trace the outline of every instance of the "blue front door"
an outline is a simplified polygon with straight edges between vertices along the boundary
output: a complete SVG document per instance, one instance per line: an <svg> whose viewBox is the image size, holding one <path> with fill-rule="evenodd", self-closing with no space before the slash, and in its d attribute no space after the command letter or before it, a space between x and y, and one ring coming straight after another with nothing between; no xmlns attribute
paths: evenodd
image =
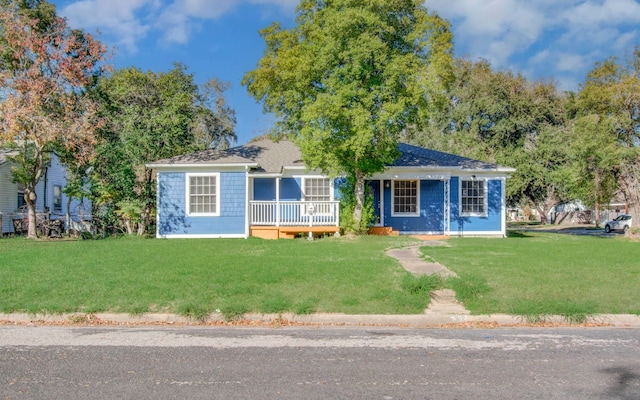
<svg viewBox="0 0 640 400"><path fill-rule="evenodd" d="M382 226L381 211L382 204L381 191L380 192L381 185L381 181L367 181L367 188L368 192L372 195L373 199L373 206L374 210L375 218L373 222L375 226Z"/></svg>

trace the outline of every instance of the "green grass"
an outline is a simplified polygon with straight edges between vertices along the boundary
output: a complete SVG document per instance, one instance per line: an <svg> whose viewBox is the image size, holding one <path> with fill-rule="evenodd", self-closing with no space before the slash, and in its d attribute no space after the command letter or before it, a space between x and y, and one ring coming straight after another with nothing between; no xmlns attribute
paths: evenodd
<svg viewBox="0 0 640 400"><path fill-rule="evenodd" d="M0 312L56 313L71 312L119 312L139 315L148 312L174 312L200 320L218 309L229 320L248 312L272 313L291 312L302 314L325 312L400 314L422 313L430 298L424 293L425 283L406 272L397 261L384 255L385 249L416 243L411 238L363 237L353 239L291 240L267 241L258 239L170 240L127 238L87 241L32 241L21 238L0 238Z"/></svg>
<svg viewBox="0 0 640 400"><path fill-rule="evenodd" d="M598 313L640 313L640 243L626 239L621 236L613 239L535 232L512 232L507 239L471 238L451 239L448 247L423 247L422 252L456 272L461 277L447 282L467 308L475 314L496 313L506 313L524 316L528 320L536 320L548 315L560 315L571 321L580 322L590 315Z"/></svg>

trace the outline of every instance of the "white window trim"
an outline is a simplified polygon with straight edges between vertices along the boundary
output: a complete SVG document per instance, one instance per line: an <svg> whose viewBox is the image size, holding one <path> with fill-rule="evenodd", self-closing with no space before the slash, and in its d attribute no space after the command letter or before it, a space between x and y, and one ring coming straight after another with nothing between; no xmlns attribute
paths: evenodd
<svg viewBox="0 0 640 400"><path fill-rule="evenodd" d="M484 178L476 178L469 176L467 177L459 177L458 191L459 193L458 200L459 198L459 210L460 216L465 217L488 217L488 179ZM477 212L471 213L464 213L462 210L462 181L468 181L483 182L484 186L484 200L483 198L484 206L484 213L478 213Z"/></svg>
<svg viewBox="0 0 640 400"><path fill-rule="evenodd" d="M395 179L391 181L391 217L420 217L420 189L421 183L420 179ZM395 188L396 182L401 181L410 181L413 180L417 181L416 190L416 213L399 213L395 212Z"/></svg>
<svg viewBox="0 0 640 400"><path fill-rule="evenodd" d="M186 199L185 206L186 210L186 215L190 216L199 217L215 217L220 216L220 186L221 188L220 172L214 173L186 173L185 182L185 187ZM211 176L216 178L216 213L194 213L190 212L190 178L198 176Z"/></svg>
<svg viewBox="0 0 640 400"><path fill-rule="evenodd" d="M324 179L329 181L330 192L329 194L330 196L329 201L335 201L334 196L335 189L334 186L334 180L322 175L312 175L308 176L300 176L301 184L301 201L307 202L305 189L306 187L306 179ZM303 205L302 210L302 216L309 216L306 205ZM329 216L333 213L322 213L314 212L313 215L316 216Z"/></svg>

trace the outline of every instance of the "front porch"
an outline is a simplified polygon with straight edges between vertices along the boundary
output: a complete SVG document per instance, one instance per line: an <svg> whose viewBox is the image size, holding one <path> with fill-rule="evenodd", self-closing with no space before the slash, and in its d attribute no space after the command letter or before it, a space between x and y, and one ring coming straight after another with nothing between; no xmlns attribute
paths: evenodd
<svg viewBox="0 0 640 400"><path fill-rule="evenodd" d="M339 231L339 201L250 201L249 235L267 239L292 238L302 235L312 235L333 234Z"/></svg>

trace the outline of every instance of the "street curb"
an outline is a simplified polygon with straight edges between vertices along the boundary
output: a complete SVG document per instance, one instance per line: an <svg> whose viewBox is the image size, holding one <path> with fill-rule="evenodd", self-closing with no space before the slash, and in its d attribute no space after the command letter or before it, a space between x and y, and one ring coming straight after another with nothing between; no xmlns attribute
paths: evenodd
<svg viewBox="0 0 640 400"><path fill-rule="evenodd" d="M600 314L589 317L585 323L574 325L561 316L545 316L544 320L530 321L523 317L504 314L480 315L449 314L379 315L354 315L325 313L298 315L288 313L278 314L246 314L239 319L227 322L221 314L211 314L205 322L171 313L152 313L140 315L109 313L84 314L80 313L62 314L37 314L13 313L11 314L0 314L0 323L22 325L37 324L66 325L183 325L194 326L218 325L263 326L310 325L325 326L379 326L428 327L467 328L477 326L486 327L540 326L580 326L599 327L640 328L640 316L629 314Z"/></svg>

